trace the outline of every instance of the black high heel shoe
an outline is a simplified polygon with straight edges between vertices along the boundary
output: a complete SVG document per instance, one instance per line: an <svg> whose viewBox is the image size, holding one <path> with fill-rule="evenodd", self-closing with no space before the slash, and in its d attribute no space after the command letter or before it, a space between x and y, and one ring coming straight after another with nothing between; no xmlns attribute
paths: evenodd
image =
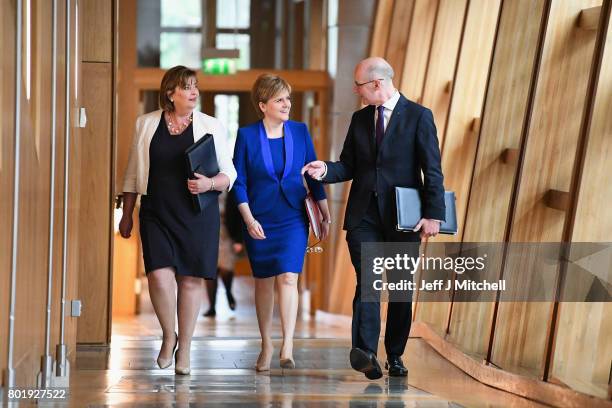
<svg viewBox="0 0 612 408"><path fill-rule="evenodd" d="M232 294L232 293L228 291L227 294L227 299L229 307L233 312L236 308L236 303L235 299Z"/></svg>

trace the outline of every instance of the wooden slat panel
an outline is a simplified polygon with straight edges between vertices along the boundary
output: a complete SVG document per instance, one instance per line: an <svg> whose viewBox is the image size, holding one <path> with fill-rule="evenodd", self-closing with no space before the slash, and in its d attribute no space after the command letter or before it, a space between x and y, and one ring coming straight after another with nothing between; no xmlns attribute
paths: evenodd
<svg viewBox="0 0 612 408"><path fill-rule="evenodd" d="M438 132L438 136L441 146L444 139L444 134L450 103L450 95L452 91L452 82L454 78L464 21L464 17L466 12L467 0L440 1L437 12L433 37L426 75L422 98L422 104L432 110Z"/></svg>
<svg viewBox="0 0 612 408"><path fill-rule="evenodd" d="M411 333L415 336L421 337L440 354L471 377L487 385L536 401L553 406L579 408L587 407L598 408L609 407L611 402L585 395L565 387L514 374L475 360L470 356L455 347L434 331L426 324L418 322L413 325ZM531 404L531 401L523 401L527 404Z"/></svg>
<svg viewBox="0 0 612 408"><path fill-rule="evenodd" d="M444 182L445 188L456 193L456 207L459 232L456 236L440 236L435 239L436 242L448 242L461 240L464 219L471 183L473 164L475 159L479 126L491 59L500 5L500 0L472 0L469 4L460 52L446 133L442 150L442 168L445 178ZM446 331L450 303L443 301L425 302L417 308L417 317L441 331ZM436 299L441 300L451 298L448 294L439 293ZM419 300L429 299L431 296L425 296ZM428 255L435 255L428 250Z"/></svg>
<svg viewBox="0 0 612 408"><path fill-rule="evenodd" d="M601 63L585 153L580 183L577 194L576 208L571 242L612 242L612 219L609 215L609 205L612 200L612 185L609 181L609 176L612 172L612 118L612 92L612 25L608 14L607 19L608 25L604 51ZM610 390L608 383L611 361L601 356L612 356L612 303L595 303L563 303L560 307L553 366L553 376L576 390L608 399ZM566 279L566 288L576 284L570 279Z"/></svg>
<svg viewBox="0 0 612 408"><path fill-rule="evenodd" d="M13 167L14 119L14 86L15 64L14 56L15 30L14 6L8 2L2 2L0 6L0 32L2 37L4 55L0 62L0 111L5 118L11 118L0 122L0 189L3 197L0 201L0 270L4 271L0 275L0 325L3 334L7 332L8 324L11 259L13 184ZM7 335L1 335L0 340L0 370L5 370L7 363L7 354L8 342Z"/></svg>
<svg viewBox="0 0 612 408"><path fill-rule="evenodd" d="M112 65L107 63L82 63L82 80L89 85L84 87L82 105L87 110L87 125L82 131L82 146L81 173L82 171L79 219L80 235L87 238L81 248L79 259L79 295L83 303L83 313L79 320L77 337L78 343L107 343L108 320L110 267L109 261L110 249L110 233L111 179L111 149L112 133L111 129L112 111Z"/></svg>
<svg viewBox="0 0 612 408"><path fill-rule="evenodd" d="M578 27L582 29L589 30L596 30L598 27L601 12L602 8L601 6L594 7L588 8L581 11L578 20Z"/></svg>
<svg viewBox="0 0 612 408"><path fill-rule="evenodd" d="M376 14L370 49L370 56L384 56L388 41L394 5L395 0L378 0L377 5Z"/></svg>
<svg viewBox="0 0 612 408"><path fill-rule="evenodd" d="M327 58L327 30L321 29L327 25L327 14L324 0L310 0L310 26L308 31L309 41L309 49L308 68L315 70L323 70L326 68Z"/></svg>
<svg viewBox="0 0 612 408"><path fill-rule="evenodd" d="M538 81L519 182L517 203L513 211L510 241L515 242L561 242L566 213L546 206L543 199L548 190L569 191L584 107L596 36L594 32L579 29L575 23L582 9L599 5L601 1L593 0L552 1ZM500 303L498 322L494 341L493 362L506 369L541 375L547 332L546 322L550 321L551 305L546 303L507 303ZM534 278L533 264L512 264L505 265L505 274L530 284ZM554 285L553 281L544 285Z"/></svg>
<svg viewBox="0 0 612 408"><path fill-rule="evenodd" d="M414 8L403 68L403 72L401 76L401 82L400 91L409 99L421 103L423 88L431 46L436 13L438 6L438 1L420 0L415 0Z"/></svg>
<svg viewBox="0 0 612 408"><path fill-rule="evenodd" d="M487 93L470 196L467 209L463 237L464 242L504 242L513 187L518 167L518 148L521 143L522 131L527 114L530 86L534 72L545 1L520 0L503 2ZM449 338L466 352L481 356L486 356L493 303L454 303Z"/></svg>
<svg viewBox="0 0 612 408"><path fill-rule="evenodd" d="M480 124L480 118L483 106L500 6L500 1L483 0L479 1L470 1L460 54L446 133L442 149L442 166L445 188L455 192L457 198L456 205L459 233L455 236L445 236L445 241L460 241L464 230L464 221L471 183L473 166L465 164L475 162Z"/></svg>
<svg viewBox="0 0 612 408"><path fill-rule="evenodd" d="M395 72L395 79L397 84L401 83L401 77L403 73L403 68L409 33L410 31L408 26L412 20L412 16L415 0L403 0L395 2L393 12L387 45L385 53L385 57L389 63L393 68Z"/></svg>
<svg viewBox="0 0 612 408"><path fill-rule="evenodd" d="M81 36L82 40L82 60L88 62L112 62L112 42L113 36L112 11L113 1L79 0L79 11L82 16L82 23L83 23ZM136 20L132 23L136 24Z"/></svg>

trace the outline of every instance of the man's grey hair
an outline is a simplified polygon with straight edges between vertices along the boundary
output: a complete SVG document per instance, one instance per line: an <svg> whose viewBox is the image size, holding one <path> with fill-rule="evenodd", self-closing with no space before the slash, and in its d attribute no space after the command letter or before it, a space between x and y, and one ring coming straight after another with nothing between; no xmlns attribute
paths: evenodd
<svg viewBox="0 0 612 408"><path fill-rule="evenodd" d="M381 78L386 79L393 79L394 75L394 71L390 64L389 65L385 60L375 63L374 63L367 68L368 77L372 80Z"/></svg>

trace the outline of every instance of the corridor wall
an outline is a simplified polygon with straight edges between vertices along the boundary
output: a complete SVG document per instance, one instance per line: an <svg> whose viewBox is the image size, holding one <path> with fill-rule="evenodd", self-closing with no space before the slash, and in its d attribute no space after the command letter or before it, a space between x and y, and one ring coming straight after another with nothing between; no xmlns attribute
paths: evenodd
<svg viewBox="0 0 612 408"><path fill-rule="evenodd" d="M431 242L611 242L608 205L612 188L609 182L612 96L610 23L610 0L409 1L380 0L377 6L370 55L386 57L395 66L395 84L408 98L432 109L437 127L446 189L456 191L459 234L455 237L437 237ZM455 303L450 292L416 294L413 336L423 336L448 358L482 381L555 406L599 406L611 398L610 389L612 320L608 303L512 302ZM529 283L533 273L529 266L498 263L494 269ZM347 277L354 272L338 248L335 273ZM565 290L576 283L569 279L549 283ZM393 32L402 23L408 38ZM588 262L610 262L607 258L594 258ZM601 281L610 283L610 276L600 276ZM595 277L587 292L599 283ZM351 298L336 293L339 299Z"/></svg>
<svg viewBox="0 0 612 408"><path fill-rule="evenodd" d="M17 228L14 334L12 366L15 371L15 384L20 387L36 387L36 375L41 371L41 358L44 354L47 288L48 254L53 253L52 267L53 271L51 313L50 353L55 356L55 347L60 341L59 333L61 289L64 176L65 106L65 43L65 3L58 1L58 50L57 78L51 78L52 1L32 1L29 8L24 8L22 23L23 48L21 53L22 81L15 84L15 72L16 0L0 3L2 26L2 76L0 90L1 110L3 114L0 156L0 188L2 195L0 202L0 328L0 368L3 374L3 384L7 383L8 326L11 276L13 228ZM73 188L80 183L80 157L81 147L78 130L71 121L70 165L68 177L68 219L66 299L77 299L77 268L79 253L79 230L73 220L77 218L80 205L78 189ZM57 83L55 194L51 198L51 81ZM19 152L15 155L15 98L16 86L21 90L20 141ZM65 342L70 353L75 351L76 318L69 318L69 312L65 322ZM49 246L50 200L55 203L53 247ZM73 112L79 104L79 95L72 87L69 96L69 107ZM74 27L76 20L75 1L70 3L72 20L72 38L70 46L75 52ZM13 202L18 186L18 223L13 225ZM19 160L19 184L15 184L15 162ZM72 68L69 80L74 85L75 72Z"/></svg>
<svg viewBox="0 0 612 408"><path fill-rule="evenodd" d="M41 360L45 353L49 259L52 273L49 344L49 355L56 361L56 345L61 343L60 331L64 249L66 254L64 339L70 364L74 367L78 324L79 342L107 343L110 321L106 316L110 273L109 261L112 201L110 188L112 161L112 63L113 3L90 0L57 1L57 75L52 74L53 2L45 0L21 1L22 13L21 25L22 47L19 53L22 78L17 84L15 80L17 61L15 54L17 0L0 2L0 20L2 24L2 52L0 90L0 106L4 119L0 128L0 271L0 367L3 385L8 385L9 323L13 254L13 227L17 231L14 309L14 325L12 363L16 387L37 387L37 377L41 370ZM82 300L81 318L71 315L72 300ZM66 3L69 8L69 59L66 58ZM15 120L16 86L20 91L20 117ZM55 101L56 136L52 132L52 106ZM68 189L66 214L63 205L66 185ZM66 247L63 246L64 221L66 221ZM18 213L14 213L13 202L18 197ZM54 101L52 93L53 82L58 90ZM17 184L15 166L18 161L19 179ZM55 178L51 178L53 158ZM66 79L66 62L70 71ZM19 215L13 224L13 214ZM68 173L65 186L66 164ZM20 131L15 135L16 124ZM51 202L55 209L50 213Z"/></svg>

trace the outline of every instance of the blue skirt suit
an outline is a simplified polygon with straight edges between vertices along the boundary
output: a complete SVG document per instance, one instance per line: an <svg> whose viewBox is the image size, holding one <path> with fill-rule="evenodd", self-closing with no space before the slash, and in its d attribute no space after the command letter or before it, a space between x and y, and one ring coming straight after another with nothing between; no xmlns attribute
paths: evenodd
<svg viewBox="0 0 612 408"><path fill-rule="evenodd" d="M268 139L262 120L250 125L239 129L234 152L234 165L238 174L232 190L238 204L248 203L254 217L262 226L266 238L262 240L253 239L244 229L245 244L254 278L268 278L287 272L299 273L302 271L308 236L308 221L305 210L304 202L306 191L300 171L305 164L316 159L314 147L306 125L300 122L288 121L284 123L284 137L273 139ZM306 177L308 185L314 197L318 201L326 198L322 184Z"/></svg>

